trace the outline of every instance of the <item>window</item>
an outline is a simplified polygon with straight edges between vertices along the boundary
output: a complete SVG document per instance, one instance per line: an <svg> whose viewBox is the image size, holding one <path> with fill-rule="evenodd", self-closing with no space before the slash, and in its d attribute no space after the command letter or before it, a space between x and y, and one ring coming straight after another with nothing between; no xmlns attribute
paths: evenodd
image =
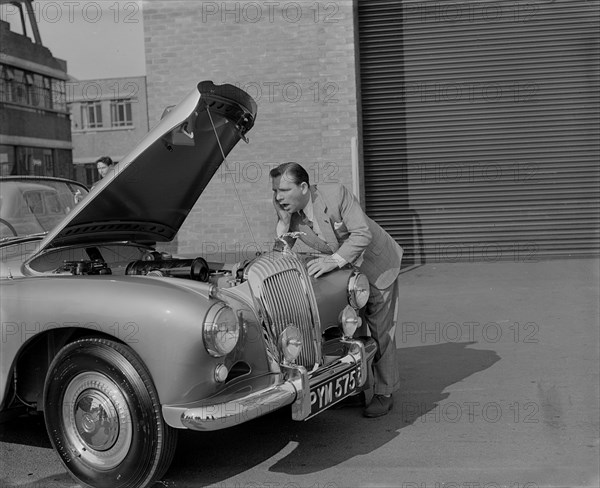
<svg viewBox="0 0 600 488"><path fill-rule="evenodd" d="M66 85L64 81L52 78L51 80L52 92L52 104L54 109L61 111L67 111L66 90Z"/></svg>
<svg viewBox="0 0 600 488"><path fill-rule="evenodd" d="M14 146L0 145L0 176L7 176L12 174L15 164L15 150Z"/></svg>
<svg viewBox="0 0 600 488"><path fill-rule="evenodd" d="M43 211L44 207L43 203L42 194L38 191L29 191L22 193L25 201L26 207L32 214L39 215L44 213Z"/></svg>
<svg viewBox="0 0 600 488"><path fill-rule="evenodd" d="M61 111L66 111L65 81L47 77L40 74L11 67L0 64L0 101L50 109L55 109Z"/></svg>
<svg viewBox="0 0 600 488"><path fill-rule="evenodd" d="M1 75L0 80L0 100L4 102L12 102L13 100L15 87L14 86L14 70L6 66L3 66Z"/></svg>
<svg viewBox="0 0 600 488"><path fill-rule="evenodd" d="M15 75L14 84L15 82L14 90L13 101L20 104L28 104L28 91L26 86L25 73L20 70L15 70Z"/></svg>
<svg viewBox="0 0 600 488"><path fill-rule="evenodd" d="M84 129L93 128L99 128L103 126L102 121L102 107L99 101L83 103L81 107L82 123Z"/></svg>
<svg viewBox="0 0 600 488"><path fill-rule="evenodd" d="M41 89L44 107L47 108L53 108L52 97L52 92L51 79L47 77L43 77L42 82L42 87Z"/></svg>
<svg viewBox="0 0 600 488"><path fill-rule="evenodd" d="M112 127L126 127L133 126L131 100L112 100L111 103L111 119Z"/></svg>
<svg viewBox="0 0 600 488"><path fill-rule="evenodd" d="M58 196L58 193L54 191L44 191L43 194L45 209L48 214L62 214L64 213L62 209L61 203Z"/></svg>
<svg viewBox="0 0 600 488"><path fill-rule="evenodd" d="M44 175L55 175L55 168L53 151L50 149L43 149L43 153Z"/></svg>
<svg viewBox="0 0 600 488"><path fill-rule="evenodd" d="M37 106L39 103L38 93L37 95L36 90L34 79L34 74L26 72L24 77L24 81L26 93L26 100L27 104L33 106Z"/></svg>

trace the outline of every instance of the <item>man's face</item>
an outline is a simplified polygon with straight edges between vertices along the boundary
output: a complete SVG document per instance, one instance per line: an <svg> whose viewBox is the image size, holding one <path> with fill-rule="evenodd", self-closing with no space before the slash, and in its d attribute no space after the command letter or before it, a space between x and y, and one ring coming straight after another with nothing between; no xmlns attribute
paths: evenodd
<svg viewBox="0 0 600 488"><path fill-rule="evenodd" d="M100 162L98 163L97 164L97 169L99 174L101 178L104 178L107 174L110 168L109 167L109 166L101 162Z"/></svg>
<svg viewBox="0 0 600 488"><path fill-rule="evenodd" d="M304 182L298 185L285 173L281 176L272 179L272 187L276 200L283 209L290 214L299 211L305 207L310 197L308 184Z"/></svg>

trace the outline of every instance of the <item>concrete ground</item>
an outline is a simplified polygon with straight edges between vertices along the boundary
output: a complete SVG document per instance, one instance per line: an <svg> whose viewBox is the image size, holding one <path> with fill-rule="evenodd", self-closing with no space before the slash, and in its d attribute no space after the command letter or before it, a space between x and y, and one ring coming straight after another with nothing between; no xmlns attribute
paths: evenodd
<svg viewBox="0 0 600 488"><path fill-rule="evenodd" d="M415 482L430 482L436 466L445 472L474 477L484 484L485 480L513 486L600 486L598 477L599 449L599 261L590 259L560 261L475 263L431 263L404 274L397 340L400 351L400 366L405 382L397 403L402 419L421 442L432 442L426 452L412 453L402 461L415 468Z"/></svg>
<svg viewBox="0 0 600 488"><path fill-rule="evenodd" d="M396 332L402 381L391 414L377 419L364 419L359 409L330 410L303 424L291 421L286 409L225 431L203 434L182 432L174 464L157 487L290 488L400 487L405 488L488 488L599 487L599 370L600 364L599 319L600 261L592 258L538 262L431 263L405 270L401 280L400 318ZM0 426L0 487L74 486L50 449L42 426L23 422Z"/></svg>

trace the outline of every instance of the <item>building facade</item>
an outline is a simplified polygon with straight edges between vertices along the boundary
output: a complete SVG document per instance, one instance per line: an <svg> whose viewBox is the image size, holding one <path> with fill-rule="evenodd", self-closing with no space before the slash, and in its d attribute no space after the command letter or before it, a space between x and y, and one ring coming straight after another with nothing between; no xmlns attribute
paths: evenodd
<svg viewBox="0 0 600 488"><path fill-rule="evenodd" d="M0 19L0 175L45 175L73 178L71 133L66 101L65 84L68 78L66 62L53 56L49 50L42 45L30 0L17 2L1 2L2 14L8 18Z"/></svg>
<svg viewBox="0 0 600 488"><path fill-rule="evenodd" d="M336 2L275 2L249 1L197 2L159 0L143 4L150 125L156 122L165 106L178 102L200 80L231 83L248 91L258 102L258 117L248 145L237 146L203 195L178 236L179 252L218 252L230 259L268 248L273 239L275 222L268 170L277 163L292 160L305 164L315 183L340 182L355 190L368 214L386 228L405 249L406 264L439 261L533 261L550 258L597 255L600 244L599 98L598 2L558 0L554 2L474 1L457 2L377 0L343 0Z"/></svg>
<svg viewBox="0 0 600 488"><path fill-rule="evenodd" d="M73 80L66 84L68 106L71 116L71 124L73 148L73 161L77 180L89 186L99 179L96 169L95 161L101 156L109 156L116 163L120 161L148 132L148 114L145 76L88 80Z"/></svg>

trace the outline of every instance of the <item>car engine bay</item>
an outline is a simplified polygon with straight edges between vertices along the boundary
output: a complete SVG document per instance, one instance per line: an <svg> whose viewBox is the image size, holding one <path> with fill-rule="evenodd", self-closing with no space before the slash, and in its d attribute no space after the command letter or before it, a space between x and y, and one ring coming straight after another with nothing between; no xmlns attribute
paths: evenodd
<svg viewBox="0 0 600 488"><path fill-rule="evenodd" d="M221 288L235 286L245 281L244 271L251 261L246 260L233 264L226 264L218 262L210 262L202 257L174 257L166 252L161 252L148 248L140 248L128 242L95 246L55 249L35 258L27 266L36 273L79 276L112 275L145 276L182 278L216 285Z"/></svg>

